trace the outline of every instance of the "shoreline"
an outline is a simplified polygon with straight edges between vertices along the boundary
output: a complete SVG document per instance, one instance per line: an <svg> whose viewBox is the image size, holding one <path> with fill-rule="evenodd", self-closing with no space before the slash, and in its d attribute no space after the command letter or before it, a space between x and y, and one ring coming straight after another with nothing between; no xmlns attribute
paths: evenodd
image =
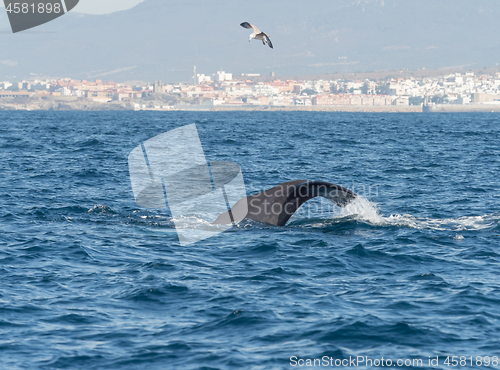
<svg viewBox="0 0 500 370"><path fill-rule="evenodd" d="M315 112L373 113L447 113L500 112L500 104L486 104L482 103L461 105L447 104L440 104L425 106L400 106L392 105L380 106L358 105L324 105L302 106L253 106L237 105L229 106L195 105L183 104L150 108L135 108L131 102L115 101L105 103L95 102L91 100L82 100L74 98L38 99L23 98L17 99L0 100L0 111L119 111L159 111L163 112L178 111L201 112Z"/></svg>
<svg viewBox="0 0 500 370"><path fill-rule="evenodd" d="M225 111L256 111L267 112L271 111L280 112L337 112L370 113L422 113L422 107L418 106L339 106L308 106L304 107L298 106L292 106L290 107L282 106L280 107L215 107L210 109L210 111L220 112Z"/></svg>

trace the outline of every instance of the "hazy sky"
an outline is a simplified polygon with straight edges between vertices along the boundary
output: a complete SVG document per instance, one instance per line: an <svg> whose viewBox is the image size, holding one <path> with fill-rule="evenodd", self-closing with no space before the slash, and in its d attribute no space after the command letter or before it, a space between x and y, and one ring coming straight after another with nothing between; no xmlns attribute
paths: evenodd
<svg viewBox="0 0 500 370"><path fill-rule="evenodd" d="M136 5L140 3L145 0L81 0L77 6L72 12L77 12L91 14L104 14L127 9L131 8ZM0 4L0 7L4 7L3 0Z"/></svg>
<svg viewBox="0 0 500 370"><path fill-rule="evenodd" d="M152 0L80 0L72 16L64 17L19 35L10 34L5 9L0 10L0 80L13 81L33 76L66 77L91 80L99 78L121 82L133 80L146 81L161 80L167 82L190 81L196 64L197 72L210 75L221 69L235 74L258 73L264 76L296 76L376 71L450 68L465 70L495 66L500 62L500 0L419 0L416 7L414 1L390 0L314 0L315 7L305 0L192 0L186 1ZM256 41L248 42L250 31L238 26L243 21L253 22L270 35L274 45L273 50ZM78 12L108 14L103 16L75 16Z"/></svg>

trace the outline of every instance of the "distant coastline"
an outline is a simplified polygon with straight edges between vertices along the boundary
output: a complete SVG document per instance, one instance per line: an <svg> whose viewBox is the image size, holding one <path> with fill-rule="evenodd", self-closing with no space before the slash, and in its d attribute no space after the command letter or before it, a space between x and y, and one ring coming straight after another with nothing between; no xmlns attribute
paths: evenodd
<svg viewBox="0 0 500 370"><path fill-rule="evenodd" d="M47 98L42 101L38 99L26 98L4 99L0 104L0 111L138 111L160 111L164 112L175 111L192 111L233 112L239 111L246 112L332 112L375 113L443 113L500 112L500 104L469 104L465 105L447 104L434 104L426 106L358 106L349 105L297 106L245 106L241 105L229 106L192 105L188 104L145 108L138 108L129 102L115 101L103 104L87 99L80 99L60 97L58 98Z"/></svg>
<svg viewBox="0 0 500 370"><path fill-rule="evenodd" d="M125 83L99 80L91 81L66 78L61 80L37 79L12 82L6 81L0 82L0 110L55 111L107 111L111 110L146 111L299 111L326 112L392 112L396 113L481 112L500 112L500 70L482 71L478 74L472 71L440 74L435 70L436 77L407 76L401 77L374 73L367 78L355 75L340 79L309 77L314 79L288 79L284 81L271 76L267 77L244 74L239 77L224 71L218 71L213 75L198 74L194 69L193 81L175 84L165 84L160 81L148 82L132 81Z"/></svg>

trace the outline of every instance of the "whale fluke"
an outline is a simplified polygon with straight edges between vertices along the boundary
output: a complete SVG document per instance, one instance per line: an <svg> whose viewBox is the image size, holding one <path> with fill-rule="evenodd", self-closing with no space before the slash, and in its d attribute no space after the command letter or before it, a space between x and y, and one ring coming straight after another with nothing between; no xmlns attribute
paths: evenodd
<svg viewBox="0 0 500 370"><path fill-rule="evenodd" d="M344 207L357 197L355 193L343 187L326 182L302 180L287 182L257 194L240 199L229 211L220 215L213 224L231 224L235 220L248 219L277 226L284 226L295 212L307 201L316 197L320 196L330 200L340 207Z"/></svg>

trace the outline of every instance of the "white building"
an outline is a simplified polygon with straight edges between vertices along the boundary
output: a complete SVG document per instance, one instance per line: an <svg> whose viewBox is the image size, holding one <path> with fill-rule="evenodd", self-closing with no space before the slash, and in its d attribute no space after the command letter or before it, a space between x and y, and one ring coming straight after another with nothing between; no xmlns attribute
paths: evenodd
<svg viewBox="0 0 500 370"><path fill-rule="evenodd" d="M253 87L253 90L256 95L269 96L275 95L279 94L279 89L271 86L269 85L264 85L263 83L259 83Z"/></svg>
<svg viewBox="0 0 500 370"><path fill-rule="evenodd" d="M233 79L232 75L231 73L227 73L224 71L218 71L215 75L215 81L220 82L228 81L232 81Z"/></svg>
<svg viewBox="0 0 500 370"><path fill-rule="evenodd" d="M248 96L253 95L253 91L251 87L245 85L243 86L225 86L222 90L226 92L227 96L233 96L231 97L240 96Z"/></svg>
<svg viewBox="0 0 500 370"><path fill-rule="evenodd" d="M471 101L471 97L468 95L458 95L456 102L456 104L469 104Z"/></svg>
<svg viewBox="0 0 500 370"><path fill-rule="evenodd" d="M61 96L72 96L72 92L69 88L65 87L63 87L57 90L56 91L56 92L60 92L61 94Z"/></svg>
<svg viewBox="0 0 500 370"><path fill-rule="evenodd" d="M223 99L219 99L217 98L215 99L209 99L204 102L205 105L214 106L220 106L226 103L225 102Z"/></svg>
<svg viewBox="0 0 500 370"><path fill-rule="evenodd" d="M293 102L295 106L312 106L312 101L310 98L306 97L297 97L293 99Z"/></svg>
<svg viewBox="0 0 500 370"><path fill-rule="evenodd" d="M200 84L207 83L211 82L211 77L203 74L197 74L195 83L198 85Z"/></svg>

